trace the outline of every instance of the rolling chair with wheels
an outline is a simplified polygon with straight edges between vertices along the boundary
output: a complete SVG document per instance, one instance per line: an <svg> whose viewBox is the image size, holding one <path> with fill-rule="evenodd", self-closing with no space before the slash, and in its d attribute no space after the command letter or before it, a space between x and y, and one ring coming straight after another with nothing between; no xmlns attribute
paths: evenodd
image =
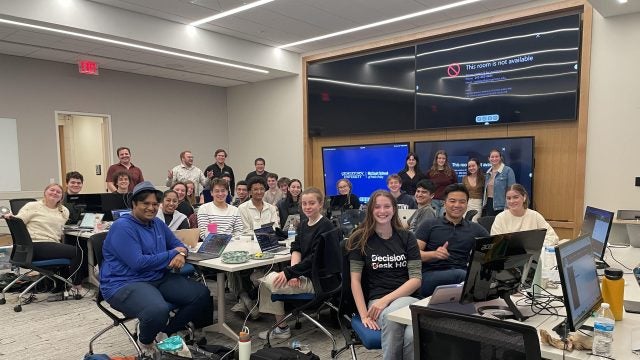
<svg viewBox="0 0 640 360"><path fill-rule="evenodd" d="M12 214L18 214L19 210L27 203L37 201L36 199L32 198L20 198L16 199L10 199L9 202Z"/></svg>
<svg viewBox="0 0 640 360"><path fill-rule="evenodd" d="M47 277L53 281L60 280L70 287L74 286L69 280L55 273L53 270L70 265L70 260L65 258L33 261L33 242L25 224L20 218L14 217L6 219L13 241L13 246L10 259L11 265L29 270L15 279L2 290L2 294L0 298L0 304L6 304L5 293L15 284L19 281L24 280L26 276L35 271L41 274L39 278L28 286L18 297L18 304L14 307L14 311L18 312L22 311L23 297L28 293L39 283Z"/></svg>
<svg viewBox="0 0 640 360"><path fill-rule="evenodd" d="M495 216L485 216L478 218L478 224L479 224L485 228L489 233L491 232L491 228L495 219Z"/></svg>
<svg viewBox="0 0 640 360"><path fill-rule="evenodd" d="M479 212L476 210L468 210L464 217L466 221L472 221L473 217Z"/></svg>
<svg viewBox="0 0 640 360"><path fill-rule="evenodd" d="M267 341L265 348L270 347L270 334L278 325L293 317L303 316L312 323L331 339L333 348L331 352L332 358L337 354L336 341L332 334L321 324L305 312L311 309L320 309L326 305L337 312L338 308L331 303L332 298L341 291L342 279L342 268L340 242L342 238L342 230L337 228L328 232L321 234L313 259L311 279L315 293L291 294L272 294L271 301L305 301L302 305L298 306L285 316L283 320L273 325L269 330L267 336ZM299 322L296 322L296 328L299 328Z"/></svg>

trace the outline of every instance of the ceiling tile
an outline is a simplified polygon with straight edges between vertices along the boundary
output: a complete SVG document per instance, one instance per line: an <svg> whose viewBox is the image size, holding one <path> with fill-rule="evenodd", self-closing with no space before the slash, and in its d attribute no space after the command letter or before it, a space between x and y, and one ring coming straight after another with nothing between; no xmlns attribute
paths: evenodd
<svg viewBox="0 0 640 360"><path fill-rule="evenodd" d="M0 53L11 55L21 56L25 56L38 50L40 48L36 47L22 44L17 44L4 42L0 41Z"/></svg>

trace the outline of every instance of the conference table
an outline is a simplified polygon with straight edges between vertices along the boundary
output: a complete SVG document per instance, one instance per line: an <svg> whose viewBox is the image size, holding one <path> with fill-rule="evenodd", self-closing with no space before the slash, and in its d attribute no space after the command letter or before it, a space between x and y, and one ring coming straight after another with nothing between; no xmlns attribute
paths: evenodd
<svg viewBox="0 0 640 360"><path fill-rule="evenodd" d="M217 312L218 310L217 322L214 318L214 324L204 328L205 331L219 333L225 335L233 340L238 340L238 334L241 329L235 331L231 329L225 321L225 279L226 273L229 273L272 265L290 260L291 256L289 252L282 254L276 254L272 259L254 260L249 260L243 263L235 264L223 263L222 257L214 259L201 261L187 261L197 266L209 268L217 270L216 278ZM257 241L251 240L251 236L240 236L231 240L225 249L223 254L230 251L248 251L250 255L261 251ZM285 241L288 248L294 239L289 239Z"/></svg>
<svg viewBox="0 0 640 360"><path fill-rule="evenodd" d="M631 270L640 263L640 248L609 246L611 252L607 251L607 263L612 267L623 269L625 282L624 293L624 299L627 300L640 302L640 287ZM613 359L621 360L632 359L640 359L640 355L632 354L632 333L634 337L633 341L635 348L640 349L640 314L624 312L622 320L616 322L613 339ZM591 355L590 351L565 351L540 343L541 352L543 359L559 360L563 359L572 360L585 360L598 359L598 357ZM552 315L535 315L523 322L539 330L544 329L555 338L559 337L552 329L564 320L564 316ZM388 314L388 319L407 325L412 325L411 313L409 307L404 307ZM417 301L415 305L428 306L430 297ZM519 307L524 316L531 313L528 307ZM556 295L561 295L561 288L549 290ZM593 316L584 325L593 326ZM565 316L565 308L560 308L558 313Z"/></svg>

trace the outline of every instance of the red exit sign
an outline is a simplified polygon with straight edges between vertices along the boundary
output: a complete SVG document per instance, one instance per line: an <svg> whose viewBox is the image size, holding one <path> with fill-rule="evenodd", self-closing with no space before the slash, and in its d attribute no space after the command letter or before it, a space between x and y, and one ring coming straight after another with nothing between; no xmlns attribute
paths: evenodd
<svg viewBox="0 0 640 360"><path fill-rule="evenodd" d="M79 73L83 74L94 75L99 75L99 67L97 63L93 61L85 60L79 60L78 63L78 67Z"/></svg>

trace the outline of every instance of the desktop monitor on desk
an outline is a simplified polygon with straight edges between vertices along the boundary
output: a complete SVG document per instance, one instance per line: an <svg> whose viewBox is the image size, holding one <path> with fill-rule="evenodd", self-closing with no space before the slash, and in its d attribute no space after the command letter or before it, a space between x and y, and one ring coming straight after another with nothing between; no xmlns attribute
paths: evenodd
<svg viewBox="0 0 640 360"><path fill-rule="evenodd" d="M522 287L527 287L526 281L533 278L546 234L546 228L526 231L503 234L486 237L476 238L476 243L472 251L460 302L466 303L486 301L501 298L507 303L508 309L518 321L522 321L526 319L517 308L510 297ZM478 308L479 312L498 309L492 306Z"/></svg>
<svg viewBox="0 0 640 360"><path fill-rule="evenodd" d="M567 316L565 321L554 329L562 338L566 337L568 331L575 331L580 328L585 321L590 318L593 311L597 310L602 301L602 297L595 263L592 254L591 235L581 235L577 239L566 242L556 246L555 250L563 296Z"/></svg>
<svg viewBox="0 0 640 360"><path fill-rule="evenodd" d="M101 194L101 199L102 213L106 214L104 220L109 221L113 221L115 220L112 215L112 210L130 209L130 201L131 193L122 194L118 193L103 193Z"/></svg>
<svg viewBox="0 0 640 360"><path fill-rule="evenodd" d="M72 204L77 207L82 209L82 213L88 212L95 213L103 213L102 209L102 205L101 194L78 194L74 195L67 195L67 202Z"/></svg>
<svg viewBox="0 0 640 360"><path fill-rule="evenodd" d="M580 233L581 236L590 236L593 256L595 258L599 268L609 267L604 260L607 244L615 213L589 206L586 206L584 218Z"/></svg>

